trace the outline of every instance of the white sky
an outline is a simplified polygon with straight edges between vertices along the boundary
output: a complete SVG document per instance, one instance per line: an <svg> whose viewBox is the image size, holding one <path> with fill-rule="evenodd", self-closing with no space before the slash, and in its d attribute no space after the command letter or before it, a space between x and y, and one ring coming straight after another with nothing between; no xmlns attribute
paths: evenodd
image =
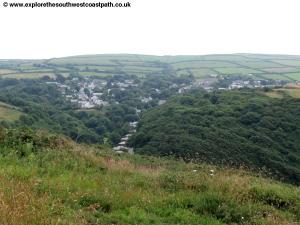
<svg viewBox="0 0 300 225"><path fill-rule="evenodd" d="M267 53L300 54L300 0L129 0L132 4L132 8L55 8L40 8L30 9L4 8L1 3L8 1L30 2L30 0L0 0L0 58L4 59L11 58L46 58L85 54L120 53L131 53L165 55L198 54L227 53ZM48 0L53 2L62 0ZM43 0L31 0L34 2Z"/></svg>

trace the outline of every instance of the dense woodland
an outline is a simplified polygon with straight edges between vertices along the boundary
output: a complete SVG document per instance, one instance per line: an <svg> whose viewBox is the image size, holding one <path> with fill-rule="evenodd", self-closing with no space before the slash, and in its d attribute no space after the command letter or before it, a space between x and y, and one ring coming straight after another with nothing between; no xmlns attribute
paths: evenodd
<svg viewBox="0 0 300 225"><path fill-rule="evenodd" d="M111 104L106 107L100 107L93 109L79 109L65 99L57 87L46 83L52 80L48 77L36 80L23 79L19 80L15 79L0 79L0 101L18 108L23 113L17 121L13 122L1 121L1 124L6 127L17 127L28 126L37 129L43 129L69 136L77 142L114 144L119 142L121 137L128 132L130 122L138 120L137 108L141 111L157 106L159 99L167 99L177 91L176 89L170 89L169 86L175 83L190 82L190 78L179 78L166 76L165 78L151 78L143 79L143 82L136 80L142 84L122 91L118 88L111 87L111 83L116 82L120 82L133 77L120 75L118 76L106 78L108 84L105 91L109 88L110 94L105 93L102 98ZM71 77L67 79L57 75L56 81L60 81L62 84L67 83L73 78ZM142 103L140 99L141 96L151 96L151 101ZM79 80L85 78L77 76ZM160 89L159 93L154 90Z"/></svg>
<svg viewBox="0 0 300 225"><path fill-rule="evenodd" d="M131 141L137 153L162 156L171 155L190 161L203 161L220 164L258 168L268 172L274 177L299 184L300 180L300 100L288 97L281 99L270 98L255 90L239 90L241 91L219 92L207 93L199 91L193 93L175 97L159 108L155 108L145 113L140 122L138 131Z"/></svg>
<svg viewBox="0 0 300 225"><path fill-rule="evenodd" d="M15 80L2 80L0 83L2 86L0 93L0 101L19 107L24 114L15 123L9 123L5 121L2 121L2 125L7 126L15 126L20 127L25 126L29 126L36 129L44 129L49 131L66 135L79 142L94 143L102 143L105 141L105 137L109 138L113 130L117 130L121 135L126 121L130 119L130 107L122 105L114 105L108 108L104 112L96 110L88 111L75 110L72 105L64 99L59 91L54 87L39 81L29 80L23 80L19 81Z"/></svg>

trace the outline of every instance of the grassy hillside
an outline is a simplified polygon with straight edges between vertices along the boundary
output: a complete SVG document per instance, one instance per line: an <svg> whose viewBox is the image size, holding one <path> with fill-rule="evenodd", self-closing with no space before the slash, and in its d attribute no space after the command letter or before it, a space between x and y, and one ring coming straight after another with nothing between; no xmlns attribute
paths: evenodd
<svg viewBox="0 0 300 225"><path fill-rule="evenodd" d="M71 73L77 73L83 76L92 76L107 77L120 74L133 74L141 77L168 74L179 76L183 74L191 74L198 78L207 77L212 74L227 75L251 75L258 78L265 78L278 80L299 81L300 77L300 56L280 55L239 54L225 55L174 56L162 56L140 55L123 54L107 55L89 55L75 56L42 60L0 60L0 76L7 78L38 78L44 76L54 77L56 73L64 73L66 76Z"/></svg>
<svg viewBox="0 0 300 225"><path fill-rule="evenodd" d="M300 85L296 85L298 86L288 86L284 88L280 88L274 89L271 91L265 92L266 95L270 97L277 98L283 98L285 96L290 96L294 98L300 98Z"/></svg>
<svg viewBox="0 0 300 225"><path fill-rule="evenodd" d="M41 133L34 133L27 129L15 130L0 129L0 224L18 225L23 224L99 224L108 225L151 224L220 225L229 224L290 225L300 224L300 191L297 187L269 180L242 170L225 169L203 164L194 164L143 156L116 155L106 147L77 145L65 138Z"/></svg>
<svg viewBox="0 0 300 225"><path fill-rule="evenodd" d="M172 155L189 160L203 161L212 163L238 166L242 165L254 168L268 168L274 177L299 184L300 180L300 110L300 99L289 97L296 94L290 91L299 89L288 89L281 92L273 91L262 93L252 90L229 91L212 93L198 92L175 97L162 106L144 113L135 136L131 140L136 152L145 154L164 155ZM269 98L265 94L274 97Z"/></svg>
<svg viewBox="0 0 300 225"><path fill-rule="evenodd" d="M9 122L15 121L20 118L21 115L23 114L18 108L8 104L1 102L0 103L0 120L10 121Z"/></svg>

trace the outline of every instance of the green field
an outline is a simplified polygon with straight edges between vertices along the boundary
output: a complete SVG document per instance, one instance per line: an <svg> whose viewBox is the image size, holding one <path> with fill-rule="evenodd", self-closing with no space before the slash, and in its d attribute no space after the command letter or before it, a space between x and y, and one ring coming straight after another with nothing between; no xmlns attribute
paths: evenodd
<svg viewBox="0 0 300 225"><path fill-rule="evenodd" d="M3 120L8 121L12 121L10 122L17 120L23 113L21 112L15 107L2 102L0 102L0 121Z"/></svg>
<svg viewBox="0 0 300 225"><path fill-rule="evenodd" d="M192 69L190 70L192 74L193 74L195 78L203 78L213 74L216 74L216 72L210 69L207 69L204 68L200 69Z"/></svg>
<svg viewBox="0 0 300 225"><path fill-rule="evenodd" d="M270 97L275 98L283 98L285 94L286 95L287 95L294 98L300 98L300 86L296 87L288 87L284 88L274 89L272 91L264 92L264 94Z"/></svg>
<svg viewBox="0 0 300 225"><path fill-rule="evenodd" d="M61 65L68 63L69 64L85 65L83 64L98 65L106 65L104 66L111 65L117 65L117 61L144 61L142 56L137 55L123 54L117 54L115 55L88 55L78 56L68 57L62 58L52 59L48 62Z"/></svg>
<svg viewBox="0 0 300 225"><path fill-rule="evenodd" d="M284 74L288 77L289 77L294 80L300 81L300 73L287 73L289 74Z"/></svg>
<svg viewBox="0 0 300 225"><path fill-rule="evenodd" d="M43 73L38 72L34 73L19 73L4 75L0 76L2 78L20 79L39 79L44 77L47 76L51 78L55 78L56 77L54 73L49 73L47 72ZM65 77L69 76L69 73L64 73L66 72L60 74Z"/></svg>
<svg viewBox="0 0 300 225"><path fill-rule="evenodd" d="M92 66L88 65L90 66L78 66L74 67L82 71L91 70L107 71L115 71L115 66Z"/></svg>
<svg viewBox="0 0 300 225"><path fill-rule="evenodd" d="M48 74L53 78L53 73L61 73L78 72L84 76L92 76L96 70L104 73L95 74L101 77L121 74L136 75L140 77L151 76L175 75L180 76L184 76L192 74L197 78L203 78L210 74L241 75L254 74L260 77L259 74L264 74L265 77L282 80L281 74L285 74L293 80L299 80L300 66L300 56L246 54L212 55L193 55L171 56L132 55L130 54L105 54L103 55L87 55L58 58L43 60L16 60L0 61L0 74L5 75L1 78L26 78L30 79L35 78L39 78ZM7 75L13 72L10 77Z"/></svg>
<svg viewBox="0 0 300 225"><path fill-rule="evenodd" d="M295 60L286 59L282 60L273 60L274 62L284 65L289 66L293 66L300 67L300 58L299 60Z"/></svg>
<svg viewBox="0 0 300 225"><path fill-rule="evenodd" d="M192 68L211 68L228 67L238 67L238 66L232 63L221 61L191 61L189 62L183 62L171 64L172 66L175 70L179 69Z"/></svg>
<svg viewBox="0 0 300 225"><path fill-rule="evenodd" d="M152 72L156 72L161 71L164 69L158 66L156 67L152 66L154 67L144 66L129 66L125 65L127 66L122 66L121 68L122 70L131 71L139 71Z"/></svg>
<svg viewBox="0 0 300 225"><path fill-rule="evenodd" d="M274 90L273 91L265 92L264 94L269 97L273 98L277 98L280 99L284 97L284 96L283 92L276 90L278 91Z"/></svg>
<svg viewBox="0 0 300 225"><path fill-rule="evenodd" d="M287 89L285 90L287 94L291 96L292 97L296 98L300 98L300 88L296 89Z"/></svg>
<svg viewBox="0 0 300 225"><path fill-rule="evenodd" d="M248 67L256 69L276 67L281 67L283 66L276 63L269 61L258 60L256 61L237 61L236 63L242 66Z"/></svg>
<svg viewBox="0 0 300 225"><path fill-rule="evenodd" d="M186 76L190 75L190 74L189 70L185 69L184 70L180 70L176 71L176 75L179 77L182 76Z"/></svg>
<svg viewBox="0 0 300 225"><path fill-rule="evenodd" d="M216 68L215 70L220 73L223 74L242 74L240 75L254 74L261 73L260 71L252 69L237 67L227 67L223 68Z"/></svg>
<svg viewBox="0 0 300 225"><path fill-rule="evenodd" d="M88 72L84 71L85 72L79 72L79 75L86 76L91 76L104 77L108 77L113 76L111 74L103 73L92 72Z"/></svg>
<svg viewBox="0 0 300 225"><path fill-rule="evenodd" d="M267 79L280 80L291 80L285 76L278 74L262 74L261 76Z"/></svg>
<svg viewBox="0 0 300 225"><path fill-rule="evenodd" d="M17 74L12 74L0 76L3 78L7 78L22 79L38 79L43 77L48 76L52 78L56 77L55 76L54 73L15 73Z"/></svg>
<svg viewBox="0 0 300 225"><path fill-rule="evenodd" d="M272 68L267 68L261 69L264 71L270 73L283 73L296 72L300 71L300 68L288 67L276 67Z"/></svg>

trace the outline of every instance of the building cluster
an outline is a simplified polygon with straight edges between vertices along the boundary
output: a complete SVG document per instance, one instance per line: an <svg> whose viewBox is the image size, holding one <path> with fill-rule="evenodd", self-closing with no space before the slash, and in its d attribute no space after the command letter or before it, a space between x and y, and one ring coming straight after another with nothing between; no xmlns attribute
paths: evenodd
<svg viewBox="0 0 300 225"><path fill-rule="evenodd" d="M123 91L127 89L128 88L132 87L136 87L139 85L135 83L134 80L128 79L127 80L114 82L111 83L111 86L116 88L116 87Z"/></svg>
<svg viewBox="0 0 300 225"><path fill-rule="evenodd" d="M282 82L280 81L272 81L272 83L269 82L271 81L265 80L235 80L227 87L229 88L224 88L228 90L243 88L261 88L268 87L272 88L276 86L281 86L282 84Z"/></svg>
<svg viewBox="0 0 300 225"><path fill-rule="evenodd" d="M203 79L198 79L193 83L193 87L196 88L200 87L207 91L211 91L214 87L213 86L217 81L216 77L213 77L216 75L211 75L207 78Z"/></svg>
<svg viewBox="0 0 300 225"><path fill-rule="evenodd" d="M104 89L108 83L104 80L98 79L91 79L87 78L79 80L78 78L73 78L73 79L65 83L68 83L66 84L62 84L58 82L47 82L48 84L52 84L56 85L66 99L67 100L74 104L75 104L80 108L87 109L94 108L102 106L108 106L109 104L108 102L103 100L101 97L103 94Z"/></svg>
<svg viewBox="0 0 300 225"><path fill-rule="evenodd" d="M226 87L218 87L218 84L217 85L218 79L224 80L223 79L225 78L221 76L221 77L217 78L215 75L211 75L207 78L200 79L196 79L192 85L187 86L180 88L178 92L181 93L187 92L189 90L195 88L202 88L207 91L213 91L217 86L219 90L229 90L243 88L259 88L270 87L270 88L283 85L284 81L278 80L254 79L256 80L249 79L251 80L242 80L240 79L232 80L230 84Z"/></svg>

